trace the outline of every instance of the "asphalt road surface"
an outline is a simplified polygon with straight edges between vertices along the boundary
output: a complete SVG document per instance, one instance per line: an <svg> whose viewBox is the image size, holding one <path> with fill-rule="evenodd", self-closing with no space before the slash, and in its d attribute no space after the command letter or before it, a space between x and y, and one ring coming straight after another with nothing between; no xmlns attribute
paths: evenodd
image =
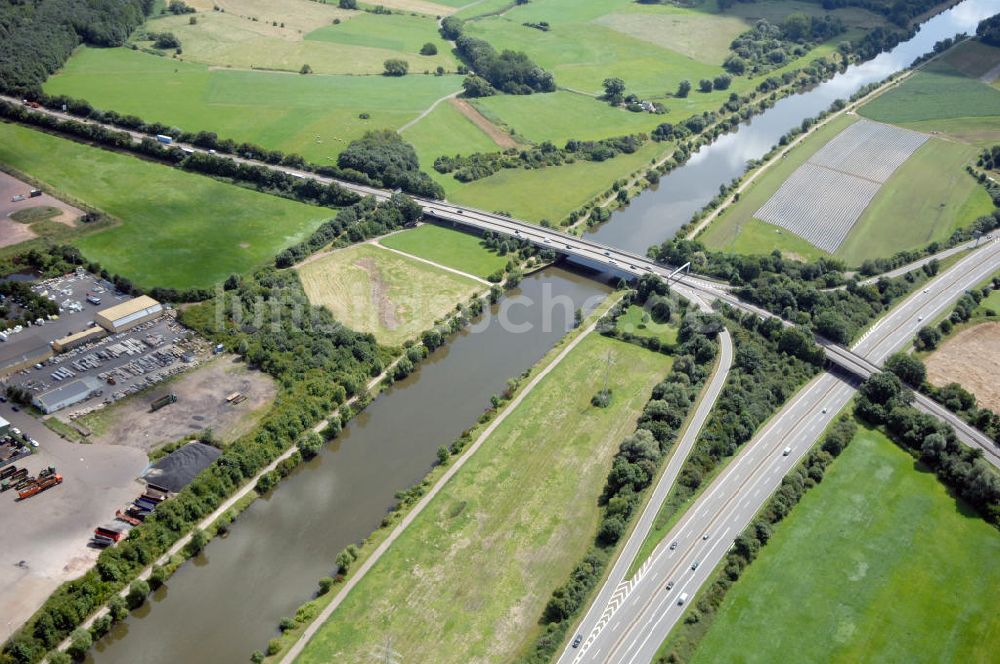
<svg viewBox="0 0 1000 664"><path fill-rule="evenodd" d="M740 452L688 510L631 581L621 587L611 611L604 611L607 598L600 597L601 612L590 610L577 630L583 642L576 648L568 646L558 661L562 664L582 662L609 662L635 664L649 663L694 596L726 554L735 538L750 522L789 471L802 459L821 433L853 396L855 386L849 380L827 372L808 383ZM948 308L967 289L975 285L1000 268L1000 244L993 242L968 256L936 278L926 288L908 298L868 332L852 350L871 362L880 363L890 354L909 344L917 329Z"/></svg>

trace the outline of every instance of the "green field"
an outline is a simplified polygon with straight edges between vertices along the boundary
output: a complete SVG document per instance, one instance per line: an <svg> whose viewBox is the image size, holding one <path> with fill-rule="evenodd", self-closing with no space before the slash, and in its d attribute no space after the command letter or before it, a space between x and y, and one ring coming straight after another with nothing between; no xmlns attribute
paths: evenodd
<svg viewBox="0 0 1000 664"><path fill-rule="evenodd" d="M646 113L634 113L599 102L589 96L563 91L525 96L499 95L472 100L473 105L485 116L498 125L512 127L518 135L536 143L550 140L561 147L568 139L592 140L641 132L649 132L662 122L666 121L665 116Z"/></svg>
<svg viewBox="0 0 1000 664"><path fill-rule="evenodd" d="M854 267L867 259L889 256L899 251L922 248L931 242L947 240L954 230L993 210L992 201L986 192L965 170L966 163L974 162L979 150L974 146L932 138L921 147L889 178L858 220L834 255ZM777 248L787 255L803 259L813 259L829 255L788 231L755 219L753 215L795 170L857 118L842 114L807 138L755 180L741 195L740 200L721 213L699 237L709 247L745 254L766 254Z"/></svg>
<svg viewBox="0 0 1000 664"><path fill-rule="evenodd" d="M129 156L98 149L14 125L0 123L0 161L58 190L118 218L122 223L110 229L86 235L75 241L87 258L146 287L209 287L233 273L242 273L270 261L282 249L301 240L335 211L270 196Z"/></svg>
<svg viewBox="0 0 1000 664"><path fill-rule="evenodd" d="M857 265L869 258L887 256L901 250L922 248L931 242L947 240L955 229L968 225L979 217L991 213L994 208L990 195L964 170L967 164L974 163L980 151L975 147L932 138L915 152L885 183L835 254L851 265Z"/></svg>
<svg viewBox="0 0 1000 664"><path fill-rule="evenodd" d="M809 492L775 531L771 541L730 591L692 659L694 663L729 662L994 662L1000 633L1000 614L996 610L996 590L1000 585L1000 534L964 505L957 503L934 475L915 467L913 459L876 431L861 430L850 446L830 468L821 484Z"/></svg>
<svg viewBox="0 0 1000 664"><path fill-rule="evenodd" d="M428 223L411 230L396 233L379 240L380 244L483 278L503 269L509 259L486 248L478 236L468 233Z"/></svg>
<svg viewBox="0 0 1000 664"><path fill-rule="evenodd" d="M50 94L65 94L86 99L97 107L140 116L147 121L162 121L189 131L208 130L233 140L254 142L268 148L296 152L319 164L331 164L350 141L373 129L397 128L416 117L436 100L459 89L461 77L412 75L400 78L377 76L328 76L212 69L204 65L181 62L125 49L79 49L60 73L49 78L43 89ZM367 121L357 117L362 111L371 114Z"/></svg>
<svg viewBox="0 0 1000 664"><path fill-rule="evenodd" d="M280 27L264 21L251 21L234 13L206 12L199 15L196 25L189 24L189 15L170 16L147 23L147 29L155 32L170 31L181 41L184 61L244 69L267 69L298 73L303 64L308 64L318 74L382 74L384 60L391 58L407 59L414 74L440 66L452 72L458 66L445 42L439 37L433 18L401 15L379 15L349 12L330 7L331 14L347 18L337 26L326 20L317 28L303 33L291 27ZM418 51L425 42L434 42L440 49L436 56L421 56ZM138 33L133 41L141 47L151 48L153 44Z"/></svg>
<svg viewBox="0 0 1000 664"><path fill-rule="evenodd" d="M597 503L613 456L623 437L630 433L653 385L668 372L671 358L592 333L539 384L411 524L312 639L297 661L304 663L361 662L391 634L392 648L413 662L453 663L514 661L533 640L539 630L536 621L554 588L564 582L593 539L600 515ZM603 385L604 373L592 370L595 363L603 363L610 350L614 363L609 382L615 398L608 409L593 408L589 399Z"/></svg>
<svg viewBox="0 0 1000 664"><path fill-rule="evenodd" d="M866 117L878 121L906 126L910 123L934 120L944 120L1000 116L1000 91L975 79L967 77L959 70L943 62L936 61L895 87L863 106L859 112Z"/></svg>
<svg viewBox="0 0 1000 664"><path fill-rule="evenodd" d="M657 157L660 150L670 149L650 141L634 154L620 156L601 162L580 162L570 165L529 170L521 169L505 169L492 176L464 185L452 180L455 184L446 186L448 200L489 211L503 210L521 219L537 222L546 219L555 223L609 188L614 181L636 170L648 168L651 160Z"/></svg>
<svg viewBox="0 0 1000 664"><path fill-rule="evenodd" d="M355 330L373 334L381 344L396 346L416 337L433 325L436 320L453 311L458 303L467 301L475 292L486 289L479 282L401 255L369 243L365 243L337 250L308 261L298 269L305 292L312 304L327 307L340 322Z"/></svg>
<svg viewBox="0 0 1000 664"><path fill-rule="evenodd" d="M630 305L617 321L617 329L644 338L657 338L663 346L673 346L677 340L678 328L668 323L658 323L649 318L647 313L643 307L636 305Z"/></svg>
<svg viewBox="0 0 1000 664"><path fill-rule="evenodd" d="M433 168L434 160L441 155L471 154L477 152L486 153L495 152L501 149L492 139L457 110L445 100L426 116L402 132L403 138L414 146L424 170L445 186L460 184L449 174L439 174Z"/></svg>

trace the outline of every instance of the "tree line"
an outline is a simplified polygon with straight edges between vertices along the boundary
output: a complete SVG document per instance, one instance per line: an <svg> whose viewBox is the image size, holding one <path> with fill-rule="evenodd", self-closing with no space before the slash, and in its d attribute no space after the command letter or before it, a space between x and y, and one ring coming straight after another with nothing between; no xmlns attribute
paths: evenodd
<svg viewBox="0 0 1000 664"><path fill-rule="evenodd" d="M601 162L621 154L632 154L649 139L646 134L635 134L592 141L568 140L563 148L558 147L550 141L525 149L511 148L505 151L488 153L474 153L469 155L439 156L434 163L435 170L443 174L453 173L453 177L460 182L471 182L491 175L502 169L533 169L574 163L578 160Z"/></svg>
<svg viewBox="0 0 1000 664"><path fill-rule="evenodd" d="M768 255L748 256L710 251L696 241L675 238L649 250L653 258L675 265L691 262L692 269L727 281L738 288L734 293L745 300L799 325L804 326L836 343L846 343L855 337L859 331L912 289L921 272L926 276L936 275L939 265L933 260L920 271L892 279L883 278L872 284L862 285L855 280L846 281L843 274L845 267L841 261L825 257L807 264L785 258L777 250Z"/></svg>
<svg viewBox="0 0 1000 664"><path fill-rule="evenodd" d="M188 132L160 123L148 123L137 117L93 108L88 102L65 96L50 96L40 93L30 93L27 98L49 109L66 112L82 119L154 136L161 135L208 150L274 165L279 165L368 186L402 190L414 195L438 199L444 196L443 188L420 170L413 148L394 132L372 132L350 143L344 152L350 155L336 166L309 164L301 155L266 149L256 144L218 137L216 133L207 131ZM90 123L62 120L26 107L0 100L0 117L95 141L116 149L135 151L176 165L185 160L186 154L177 147L150 140L133 145L129 134ZM203 155L197 163L206 164L213 160L220 164L225 161L220 154Z"/></svg>
<svg viewBox="0 0 1000 664"><path fill-rule="evenodd" d="M978 24L976 34L983 42L989 45L1000 47L1000 14L996 14L991 17L985 19Z"/></svg>
<svg viewBox="0 0 1000 664"><path fill-rule="evenodd" d="M143 23L153 6L153 0L35 0L31 2L11 1L0 3L0 90L17 96L29 90L38 90L43 82L64 63L79 44L107 47L119 46L125 43L132 31Z"/></svg>
<svg viewBox="0 0 1000 664"><path fill-rule="evenodd" d="M1000 524L1000 474L983 458L981 450L974 450L961 444L951 426L931 415L921 412L911 405L913 395L893 372L885 371L868 378L859 388L855 410L858 417L874 425L882 427L893 440L932 470L942 482L954 490L958 496L969 503L989 522L995 525Z"/></svg>
<svg viewBox="0 0 1000 664"><path fill-rule="evenodd" d="M490 43L482 39L464 34L463 21L454 17L447 17L441 21L440 31L444 39L455 42L457 53L471 72L463 83L466 95L472 97L490 96L499 91L509 94L527 95L537 92L552 92L556 89L553 75L536 64L524 52L507 50L498 53Z"/></svg>
<svg viewBox="0 0 1000 664"><path fill-rule="evenodd" d="M719 330L722 325L714 325L698 316L688 316L681 328L681 342L676 351L676 359L669 374L655 387L640 417L635 432L624 439L614 457L600 501L602 519L589 550L571 573L570 578L553 592L539 621L545 628L529 652L520 658L521 664L538 664L549 662L563 641L575 615L584 607L591 592L601 578L615 546L626 531L664 459L676 441L677 433L710 371L715 354L697 353L696 347L704 348L705 343L717 351L713 333L704 330Z"/></svg>

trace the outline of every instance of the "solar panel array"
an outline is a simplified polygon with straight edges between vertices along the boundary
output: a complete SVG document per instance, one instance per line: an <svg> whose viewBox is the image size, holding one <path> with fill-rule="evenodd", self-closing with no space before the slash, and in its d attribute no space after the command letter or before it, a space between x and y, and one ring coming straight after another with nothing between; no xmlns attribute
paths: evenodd
<svg viewBox="0 0 1000 664"><path fill-rule="evenodd" d="M925 134L865 120L859 120L836 136L794 172L755 214L756 218L789 230L819 248L832 253L838 248L883 184L928 138Z"/></svg>

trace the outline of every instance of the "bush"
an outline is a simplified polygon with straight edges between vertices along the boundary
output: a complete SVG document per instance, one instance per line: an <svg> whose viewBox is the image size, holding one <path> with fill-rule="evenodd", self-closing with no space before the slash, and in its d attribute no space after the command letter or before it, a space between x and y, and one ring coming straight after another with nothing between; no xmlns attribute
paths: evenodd
<svg viewBox="0 0 1000 664"><path fill-rule="evenodd" d="M127 604L130 609L136 609L144 603L150 591L150 586L145 580L137 579L131 583L125 599Z"/></svg>
<svg viewBox="0 0 1000 664"><path fill-rule="evenodd" d="M93 639L89 631L85 629L80 628L73 631L70 645L67 651L72 658L76 659L83 659L93 644Z"/></svg>
<svg viewBox="0 0 1000 664"><path fill-rule="evenodd" d="M426 56L430 56L437 55L438 51L437 47L434 43L428 42L422 46L420 50L420 54Z"/></svg>
<svg viewBox="0 0 1000 664"><path fill-rule="evenodd" d="M388 76L399 77L404 76L408 73L409 65L407 61L400 59L392 58L384 61L384 75Z"/></svg>

